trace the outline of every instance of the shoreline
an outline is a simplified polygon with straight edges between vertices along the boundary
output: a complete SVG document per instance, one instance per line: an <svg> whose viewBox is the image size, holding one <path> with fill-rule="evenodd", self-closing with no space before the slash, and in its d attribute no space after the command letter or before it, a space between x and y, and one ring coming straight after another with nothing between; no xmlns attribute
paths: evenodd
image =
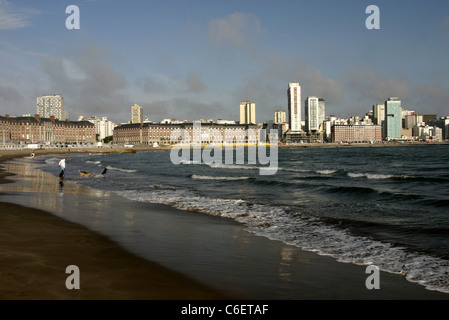
<svg viewBox="0 0 449 320"><path fill-rule="evenodd" d="M0 300L205 300L217 300L230 299L226 295L184 275L142 258L125 250L115 242L104 236L94 232L81 225L66 220L46 211L1 201L0 206L1 218L0 233ZM80 290L68 290L64 284L69 274L65 274L65 268L72 264L75 259L80 269L90 271L82 272ZM30 154L29 150L21 152L0 152L0 164ZM14 182L4 178L15 176L0 167L0 185ZM44 154L54 154L53 150Z"/></svg>
<svg viewBox="0 0 449 320"><path fill-rule="evenodd" d="M408 282L400 275L389 274L381 272L381 290L366 290L365 285L365 280L367 276L364 271L366 267L340 263L329 257L323 257L311 252L306 252L279 242L245 233L237 226L238 231L229 231L229 222L216 217L205 217L199 214L200 219L209 219L214 222L220 221L229 236L235 238L235 232L239 232L238 236L245 236L244 242L252 245L251 249L244 249L252 252L239 253L248 259L261 259L260 263L265 265L274 264L266 267L286 268L285 263L295 260L298 265L289 266L281 273L290 273L298 283L302 292L292 293L292 299L449 299L449 295L427 290L422 286ZM93 240L86 241L91 245L89 253L93 256L98 256L97 250L109 250L118 249L124 260L143 265L139 273L133 273L126 278L134 280L122 287L126 293L109 290L108 283L102 288L98 287L85 296L79 295L74 297L72 292L66 289L63 284L67 276L63 271L58 274L60 285L60 297L51 296L43 299L198 299L227 299L226 296L239 297L244 297L245 293L238 295L238 288L233 288L233 294L224 294L225 290L215 290L198 283L191 277L180 276L166 294L153 292L153 285L139 286L142 281L141 277L146 278L149 273L153 273L153 258L144 259L120 248L117 243L75 223L69 222L46 211L38 210L41 214L34 219L29 215L34 209L24 206L15 208L22 214L9 217L15 219L16 223L1 229L0 235L7 234L13 232L8 228L16 228L17 234L17 241L21 241L19 234L23 237L29 237L29 233L23 232L26 223L33 226L47 219L55 220L54 225L62 226L68 223L67 232L54 235L54 239L65 238L66 233L76 232L69 230L80 228L87 232L83 236ZM18 268L16 276L21 277L37 273L42 274L38 261L34 261L33 269L28 265L28 273ZM169 281L172 277L171 273L174 268L163 268L166 273L152 280L158 283ZM7 154L1 152L0 162L28 155L29 151L18 155L13 153ZM112 257L105 255L96 262L104 266L117 261ZM256 268L254 264L242 265L242 272L248 272L247 269ZM77 237L77 244L69 247L76 251L80 249L80 242L85 243ZM163 206L149 206L151 210L164 210ZM47 248L33 246L33 250L52 251ZM1 253L8 244L0 241ZM25 297L18 295L14 299L34 299L29 296ZM32 243L38 240L41 235L35 234L34 240L27 239ZM107 249L101 244L102 240L109 241ZM1 264L0 275L5 269L9 265ZM0 170L0 180L8 174ZM97 274L92 279L105 272L97 268ZM206 235L205 239L209 241L213 239L211 235ZM178 282L183 283L180 290L176 289ZM283 257L277 257L288 253L288 261ZM275 296L268 297L264 299L279 299ZM12 299L4 297L0 292L0 299ZM56 154L50 150L44 154ZM3 211L5 202L0 202ZM136 287L130 285L135 280ZM82 197L76 193L73 197ZM40 255L49 254L41 251ZM123 275L123 268L118 270ZM17 222L24 223L20 227ZM225 249L230 244L226 242ZM58 249L64 251L64 246ZM33 252L27 251L28 256ZM11 281L8 286L15 284ZM161 266L156 262L156 267ZM167 236L171 234L169 230ZM177 271L173 273L179 275ZM108 281L99 277L103 281ZM152 291L152 296L148 291Z"/></svg>

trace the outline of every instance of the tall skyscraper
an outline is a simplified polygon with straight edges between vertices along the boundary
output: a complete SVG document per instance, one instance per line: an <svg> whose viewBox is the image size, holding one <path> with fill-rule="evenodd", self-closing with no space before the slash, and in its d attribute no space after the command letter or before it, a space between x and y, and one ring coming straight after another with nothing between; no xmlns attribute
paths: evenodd
<svg viewBox="0 0 449 320"><path fill-rule="evenodd" d="M290 83L287 91L288 103L288 115L289 119L288 119L290 130L293 132L297 132L301 131L301 88L299 83Z"/></svg>
<svg viewBox="0 0 449 320"><path fill-rule="evenodd" d="M381 122L385 120L385 104L377 104L373 105L373 110L374 124L379 125L380 125L383 123Z"/></svg>
<svg viewBox="0 0 449 320"><path fill-rule="evenodd" d="M305 110L306 130L309 131L317 131L319 128L320 123L319 122L319 100L318 98L314 96L309 96L305 101Z"/></svg>
<svg viewBox="0 0 449 320"><path fill-rule="evenodd" d="M322 129L323 123L326 117L325 114L325 99L323 98L318 98L318 126L321 131Z"/></svg>
<svg viewBox="0 0 449 320"><path fill-rule="evenodd" d="M286 112L283 110L276 110L274 114L274 124L281 124L287 122L286 119Z"/></svg>
<svg viewBox="0 0 449 320"><path fill-rule="evenodd" d="M246 101L241 101L240 106L240 124L256 124L255 107L255 103L248 100L244 100Z"/></svg>
<svg viewBox="0 0 449 320"><path fill-rule="evenodd" d="M45 118L49 118L53 115L56 119L63 120L69 119L67 113L64 109L64 100L62 96L58 94L50 94L44 95L36 98L36 112L40 117Z"/></svg>
<svg viewBox="0 0 449 320"><path fill-rule="evenodd" d="M143 122L143 108L140 106L136 104L134 104L131 108L131 123L139 123Z"/></svg>
<svg viewBox="0 0 449 320"><path fill-rule="evenodd" d="M401 116L401 101L396 97L390 97L385 103L385 138L390 139L397 139L401 138L402 119Z"/></svg>

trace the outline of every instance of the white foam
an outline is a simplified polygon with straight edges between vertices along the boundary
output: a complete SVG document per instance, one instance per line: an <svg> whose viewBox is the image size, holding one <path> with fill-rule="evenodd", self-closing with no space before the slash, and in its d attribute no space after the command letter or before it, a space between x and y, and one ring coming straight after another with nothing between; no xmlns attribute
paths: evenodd
<svg viewBox="0 0 449 320"><path fill-rule="evenodd" d="M319 174L325 175L329 175L333 174L337 172L337 170L317 170L316 172Z"/></svg>
<svg viewBox="0 0 449 320"><path fill-rule="evenodd" d="M111 166L109 166L105 167L109 170L115 170L125 172L136 172L137 170L132 169L128 169L118 168Z"/></svg>
<svg viewBox="0 0 449 320"><path fill-rule="evenodd" d="M100 161L92 161L88 160L87 162L86 160L86 163L99 164L102 162Z"/></svg>
<svg viewBox="0 0 449 320"><path fill-rule="evenodd" d="M353 178L363 178L376 180L385 179L389 179L395 177L394 175L382 174L363 173L356 173L348 172L347 175L348 177Z"/></svg>
<svg viewBox="0 0 449 320"><path fill-rule="evenodd" d="M197 195L186 189L169 188L162 186L150 186L149 190L145 191L130 190L118 193L132 200L166 204L179 209L204 213L219 216L236 220L246 226L247 230L255 234L296 246L304 250L315 252L320 255L330 256L341 262L363 265L374 264L384 271L392 273L405 274L408 281L419 283L430 290L437 290L443 292L449 292L449 262L438 258L423 256L405 251L403 248L395 247L390 244L372 240L367 238L352 236L345 231L322 223L318 218L303 215L299 212L293 212L287 207L277 207L252 203L239 199L215 199Z"/></svg>
<svg viewBox="0 0 449 320"><path fill-rule="evenodd" d="M232 181L243 180L247 180L251 178L249 177L235 177L217 176L212 176L196 175L192 175L192 177L191 178L195 180L222 180L227 181L227 180Z"/></svg>

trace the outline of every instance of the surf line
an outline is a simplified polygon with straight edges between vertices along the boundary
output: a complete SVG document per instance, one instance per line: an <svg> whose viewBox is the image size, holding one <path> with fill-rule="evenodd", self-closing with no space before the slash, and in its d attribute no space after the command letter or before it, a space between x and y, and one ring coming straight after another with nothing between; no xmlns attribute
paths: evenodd
<svg viewBox="0 0 449 320"><path fill-rule="evenodd" d="M263 166L259 167L259 175L273 175L277 172L278 166L278 131L270 129L270 138L269 151L267 155L266 129L245 129L241 128L231 129L225 129L223 134L223 130L212 128L201 130L201 122L195 122L193 125L192 136L186 128L172 130L170 137L170 142L175 145L171 148L170 156L171 162L176 165L183 163L190 163L190 153L192 147L193 151L193 163L218 164L223 164L223 146L225 151L224 160L224 164L241 164L245 164L245 145L247 149L248 164L257 164L257 160ZM203 148L202 145L203 141L209 141ZM234 149L235 151L235 163L234 162Z"/></svg>

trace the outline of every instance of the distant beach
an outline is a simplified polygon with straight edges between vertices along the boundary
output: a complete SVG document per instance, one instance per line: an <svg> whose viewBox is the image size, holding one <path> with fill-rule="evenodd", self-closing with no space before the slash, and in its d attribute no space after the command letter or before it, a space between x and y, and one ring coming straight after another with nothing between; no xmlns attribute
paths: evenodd
<svg viewBox="0 0 449 320"><path fill-rule="evenodd" d="M11 169L0 171L0 204L3 220L0 226L0 252L3 257L0 262L0 299L20 300L25 299L150 299L154 300L193 299L217 300L238 299L449 299L449 295L427 290L422 286L406 281L402 275L381 272L381 290L368 290L365 286L366 275L364 266L337 262L333 259L249 233L237 222L192 212L184 213L180 210L164 205L148 204L122 199L104 191L95 190L69 182L65 183L61 192L57 177L35 169L34 160L26 159L31 150L18 151L0 151L2 166L8 160ZM138 223L138 215L154 215L151 233L153 238L151 245L158 255L179 251L179 256L197 260L197 265L205 265L204 276L201 280L180 262L169 265L174 256L166 256L168 268L163 261L150 261L138 254L140 248L126 247L126 243L120 243L121 234L111 234L100 228L96 230L95 223L107 220L125 227L116 230L127 230L127 224ZM81 269L81 290L67 290L64 284L68 275L64 273L66 266L76 264ZM279 295L275 293L270 295L270 286L278 281L295 282L295 286ZM229 270L237 270L248 282L237 283L224 281ZM68 150L36 150L36 159L42 156L67 154ZM99 220L87 221L83 226L83 212L95 212ZM208 274L206 265L215 265L220 273ZM105 152L106 149L79 150L79 152ZM263 290L251 289L253 282L263 286ZM138 243L138 234L134 234L134 243ZM113 152L131 152L117 149Z"/></svg>

